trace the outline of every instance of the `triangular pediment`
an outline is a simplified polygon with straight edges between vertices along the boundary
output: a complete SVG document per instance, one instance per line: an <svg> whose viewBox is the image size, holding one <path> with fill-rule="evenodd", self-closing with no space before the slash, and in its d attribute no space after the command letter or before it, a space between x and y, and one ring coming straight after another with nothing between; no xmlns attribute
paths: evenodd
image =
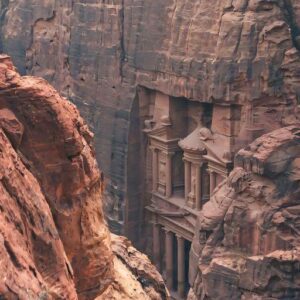
<svg viewBox="0 0 300 300"><path fill-rule="evenodd" d="M205 157L209 160L211 160L217 162L222 165L227 165L225 164L231 163L231 159L230 154L231 153L230 144L227 137L225 137L221 135L214 134L213 139L213 140L204 141L205 147L207 150L207 154Z"/></svg>
<svg viewBox="0 0 300 300"><path fill-rule="evenodd" d="M201 139L200 138L199 129L201 128L197 127L195 130L186 137L184 139L180 140L179 145L183 150L188 151L194 151L203 154L206 152L205 145Z"/></svg>
<svg viewBox="0 0 300 300"><path fill-rule="evenodd" d="M162 127L155 128L148 133L150 137L154 138L158 138L162 140L166 140L166 141L170 139L171 137L171 130L170 126L160 126Z"/></svg>
<svg viewBox="0 0 300 300"><path fill-rule="evenodd" d="M212 150L208 147L206 147L207 151L207 153L204 157L208 160L210 161L211 160L217 162L221 164L224 164L224 160L222 160L219 156L214 153L216 152L210 151Z"/></svg>

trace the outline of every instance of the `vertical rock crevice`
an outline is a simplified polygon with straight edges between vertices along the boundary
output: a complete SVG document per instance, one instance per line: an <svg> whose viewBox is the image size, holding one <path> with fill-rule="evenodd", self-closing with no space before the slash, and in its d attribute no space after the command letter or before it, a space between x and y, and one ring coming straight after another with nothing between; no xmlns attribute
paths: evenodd
<svg viewBox="0 0 300 300"><path fill-rule="evenodd" d="M291 36L293 43L293 44L298 51L300 51L300 29L296 19L295 10L294 12L292 1L290 0L280 0L278 4L284 15L286 21L289 25Z"/></svg>
<svg viewBox="0 0 300 300"><path fill-rule="evenodd" d="M0 4L0 53L3 53L4 49L3 48L3 31L2 33L4 23L5 21L5 16L8 9L9 1L10 0L2 0Z"/></svg>

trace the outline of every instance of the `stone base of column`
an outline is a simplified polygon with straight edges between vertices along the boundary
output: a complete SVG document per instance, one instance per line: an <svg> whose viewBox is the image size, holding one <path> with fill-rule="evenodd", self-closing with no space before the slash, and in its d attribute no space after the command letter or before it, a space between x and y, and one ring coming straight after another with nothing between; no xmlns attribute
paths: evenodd
<svg viewBox="0 0 300 300"><path fill-rule="evenodd" d="M187 205L192 208L194 209L195 207L195 198L193 196L189 196L188 198Z"/></svg>
<svg viewBox="0 0 300 300"><path fill-rule="evenodd" d="M173 290L173 281L172 274L173 276L173 271L169 270L167 270L166 273L166 284L170 292L171 291Z"/></svg>
<svg viewBox="0 0 300 300"><path fill-rule="evenodd" d="M185 283L183 282L178 282L178 294L180 298L184 298L185 294Z"/></svg>

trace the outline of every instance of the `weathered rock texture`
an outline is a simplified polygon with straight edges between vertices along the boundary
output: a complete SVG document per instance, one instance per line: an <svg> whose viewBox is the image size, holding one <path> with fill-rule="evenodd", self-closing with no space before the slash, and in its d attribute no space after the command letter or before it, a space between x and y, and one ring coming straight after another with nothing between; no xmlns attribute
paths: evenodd
<svg viewBox="0 0 300 300"><path fill-rule="evenodd" d="M151 265L148 259L133 249L136 259L132 257L114 264L115 255L112 253L110 235L103 217L101 196L103 187L102 176L97 165L92 144L93 136L73 104L64 99L43 79L29 76L21 77L15 70L9 57L2 55L0 59L0 188L1 192L0 211L0 299L94 299L111 289L120 299L167 299L167 293L161 278ZM139 292L144 293L142 297L133 290L129 296L121 289L127 279L119 275L124 268L131 277L128 283L139 286ZM150 284L143 284L143 280ZM147 294L149 289L152 294Z"/></svg>
<svg viewBox="0 0 300 300"><path fill-rule="evenodd" d="M300 126L289 126L265 135L259 138L248 147L237 154L236 159L236 167L230 175L227 181L219 185L210 201L206 204L198 218L197 228L190 256L191 260L190 281L192 287L188 299L300 299L300 270L299 225L300 170L299 166L300 158Z"/></svg>
<svg viewBox="0 0 300 300"><path fill-rule="evenodd" d="M1 27L0 48L11 55L21 73L35 74L46 78L61 92L76 103L95 133L97 153L102 168L108 180L107 210L112 218L117 220L118 230L124 231L132 240L137 239L136 223L128 228L129 211L141 211L138 200L131 205L134 198L140 198L139 192L140 178L126 153L138 143L130 134L134 111L133 101L136 95L136 85L160 91L171 96L182 97L195 101L246 104L254 107L255 123L266 123L266 131L294 123L300 90L299 77L300 55L300 6L297 0L200 0L118 0L114 1L46 0L2 0L0 17Z"/></svg>
<svg viewBox="0 0 300 300"><path fill-rule="evenodd" d="M132 299L136 300L143 299L155 300L168 299L169 295L166 289L165 284L161 276L152 264L146 255L142 254L134 248L129 240L123 237L112 235L112 249L115 255L115 265L117 270L117 274L114 285L113 283L100 298L104 300L109 299L115 300L124 299ZM121 289L122 295L120 292Z"/></svg>

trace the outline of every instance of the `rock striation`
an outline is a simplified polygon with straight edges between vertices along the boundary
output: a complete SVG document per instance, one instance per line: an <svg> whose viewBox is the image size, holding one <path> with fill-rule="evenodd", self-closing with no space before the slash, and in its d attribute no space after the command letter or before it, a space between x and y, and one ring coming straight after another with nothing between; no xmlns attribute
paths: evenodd
<svg viewBox="0 0 300 300"><path fill-rule="evenodd" d="M209 202L205 204L197 220L196 231L190 255L191 259L190 279L191 289L188 299L298 299L300 295L299 287L300 283L299 213L300 179L299 167L300 157L300 126L291 126L276 130L259 138L236 155L235 168L229 176L227 180L218 186Z"/></svg>
<svg viewBox="0 0 300 300"><path fill-rule="evenodd" d="M169 295L166 289L165 284L161 276L156 269L151 263L148 257L135 249L127 238L114 235L112 235L112 249L115 256L114 261L116 268L116 277L113 285L104 292L99 299L104 300L109 299L113 300L126 299L140 300L138 299L153 300L169 299Z"/></svg>
<svg viewBox="0 0 300 300"><path fill-rule="evenodd" d="M127 227L128 216L138 203L130 204L136 198L142 197L141 192L136 196L139 176L134 174L130 154L138 142L130 137L131 125L134 119L136 87L141 86L174 97L183 97L189 100L208 103L233 103L254 106L255 119L258 124L264 123L267 131L294 124L299 102L299 73L300 7L297 0L216 0L161 0L151 1L129 0L104 1L94 0L85 1L75 0L22 0L6 1L0 3L0 50L10 54L22 74L28 73L46 78L61 92L75 103L95 133L97 157L107 178L106 210L110 218L112 227L117 231L126 233L133 240L138 239L138 234L133 229L138 226Z"/></svg>
<svg viewBox="0 0 300 300"><path fill-rule="evenodd" d="M167 267L168 281L172 286L176 270L172 254L166 261L166 254L177 253L181 262L189 251L190 241L194 240L190 257L190 298L211 299L300 298L297 291L298 279L291 277L290 269L297 270L298 259L295 255L297 225L289 229L290 224L297 223L297 207L296 203L298 179L297 129L289 127L299 123L300 83L299 78L300 56L300 6L297 0L157 0L153 1L131 0L100 1L63 0L3 0L0 4L0 50L9 53L22 74L38 75L48 80L63 94L75 103L95 133L96 155L106 178L105 211L111 228L116 232L126 234L133 242L149 248L154 245L153 258L159 257L159 263ZM232 169L231 159L237 151L261 135L269 132L237 155L236 168L227 181L213 193L214 187L221 182L205 171L203 181L207 187L213 181L213 188L205 191L205 202L212 196L195 224L196 215L185 211L185 202L177 201L178 212L173 198L162 210L159 206L149 208L171 221L183 219L180 228L187 232L184 244L180 235L174 236L174 227L166 236L165 223L156 222L156 238L151 245L152 226L145 214L145 207L150 207L155 173L160 182L160 191L172 197L184 185L183 178L182 158L179 154L170 159L161 155L151 162L152 151L146 133L157 129L156 134L169 136L169 140L182 139L182 150L189 152L207 149L228 162L228 171ZM34 175L42 182L54 215L65 212L66 199L79 193L81 179L74 183L75 191L61 189L54 179ZM9 128L11 144L22 145L24 123L9 113L2 125ZM70 130L66 129L65 151L76 166L82 145L75 135L68 141ZM121 281L128 273L139 279L140 270L130 264L124 269L120 263L126 261L128 257L123 247L116 247L123 253L113 257L122 271L117 281ZM192 205L197 192L196 173L187 182L189 186L187 195ZM35 167L39 173L41 157L36 147L22 149L39 165ZM81 263L74 259L75 283L85 286L84 278L76 278ZM111 284L101 283L108 297L118 297ZM186 278L177 278L176 286L185 291ZM62 240L68 256L68 234L62 233ZM178 262L177 273L186 277L182 263ZM144 286L133 283L142 299ZM135 297L120 284L115 284L129 297ZM69 216L62 215L61 222L68 228ZM80 245L71 256L75 258L86 245ZM178 180L172 186L172 167ZM199 137L205 142L197 141L191 148L190 141ZM76 210L78 203L71 203L67 208ZM93 287L97 279L87 281ZM68 175L58 180L70 181ZM161 287L154 285L156 293ZM177 242L177 251L172 251Z"/></svg>
<svg viewBox="0 0 300 300"><path fill-rule="evenodd" d="M93 147L93 135L73 104L59 96L58 92L43 79L29 76L20 77L8 56L0 55L0 184L1 196L0 211L0 267L1 271L0 284L0 299L97 299L110 299L101 296L110 289L118 299L167 299L168 295L161 277L147 258L132 248L134 256L121 260L112 251L110 234L103 216L102 206L103 176L98 168ZM128 282L138 288L129 295L121 289L127 282L124 270L129 277ZM119 247L128 244L121 239ZM125 257L126 246L120 255Z"/></svg>

